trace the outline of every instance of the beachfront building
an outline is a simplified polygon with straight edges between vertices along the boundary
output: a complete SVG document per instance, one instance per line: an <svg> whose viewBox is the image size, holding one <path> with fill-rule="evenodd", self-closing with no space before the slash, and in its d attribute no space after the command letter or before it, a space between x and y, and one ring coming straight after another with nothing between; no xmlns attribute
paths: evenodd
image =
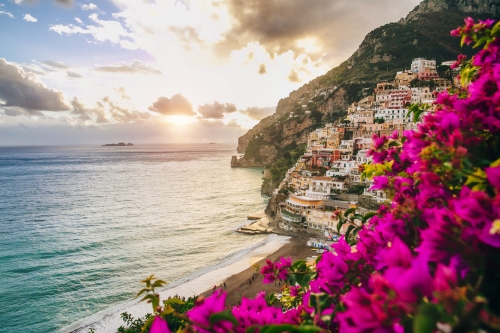
<svg viewBox="0 0 500 333"><path fill-rule="evenodd" d="M281 219L290 227L295 231L299 231L307 228L306 217L311 209L320 209L322 206L322 200L303 196L291 195L285 202L285 206L280 207L280 211Z"/></svg>
<svg viewBox="0 0 500 333"><path fill-rule="evenodd" d="M313 210L306 216L307 227L308 229L321 231L328 230L335 230L339 221L336 215L332 211L318 210Z"/></svg>
<svg viewBox="0 0 500 333"><path fill-rule="evenodd" d="M307 197L320 199L325 200L329 199L330 195L331 195L339 191L343 191L345 189L343 181L338 181L331 177L314 177L311 182L309 188L305 193Z"/></svg>

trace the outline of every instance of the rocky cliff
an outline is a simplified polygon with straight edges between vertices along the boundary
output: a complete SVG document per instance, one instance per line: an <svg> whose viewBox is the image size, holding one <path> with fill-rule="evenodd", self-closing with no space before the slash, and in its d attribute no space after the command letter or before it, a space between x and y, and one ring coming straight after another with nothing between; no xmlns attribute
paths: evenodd
<svg viewBox="0 0 500 333"><path fill-rule="evenodd" d="M500 16L500 2L497 0L425 0L417 6L409 13L407 17L399 23L406 23L419 18L422 14L450 10L454 10L473 15L477 14L481 15Z"/></svg>

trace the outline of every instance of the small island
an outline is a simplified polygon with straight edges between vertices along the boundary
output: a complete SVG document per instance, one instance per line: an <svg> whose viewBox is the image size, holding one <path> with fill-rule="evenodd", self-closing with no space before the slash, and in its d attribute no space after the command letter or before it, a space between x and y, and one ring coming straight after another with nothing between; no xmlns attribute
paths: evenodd
<svg viewBox="0 0 500 333"><path fill-rule="evenodd" d="M126 144L122 142L117 144L112 143L114 144L106 144L100 146L135 146L131 143L128 143Z"/></svg>

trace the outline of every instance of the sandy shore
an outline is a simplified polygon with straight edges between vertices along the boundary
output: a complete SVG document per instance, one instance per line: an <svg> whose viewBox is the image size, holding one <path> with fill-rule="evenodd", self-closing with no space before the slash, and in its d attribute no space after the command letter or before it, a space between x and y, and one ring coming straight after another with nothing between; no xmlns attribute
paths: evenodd
<svg viewBox="0 0 500 333"><path fill-rule="evenodd" d="M275 261L282 257L291 257L293 261L305 259L315 254L306 243L311 235L293 235L284 232L279 229L275 231L274 220L262 213L255 217L256 223L265 223L269 231L276 234L257 244L249 251L243 249L241 255L237 254L229 261L214 265L218 267L208 267L195 274L181 279L170 285L164 290L160 292L161 300L176 295L185 296L202 295L206 297L211 295L214 285L228 293L227 300L227 305L237 305L242 297L254 298L262 289L268 293L280 291L281 285L269 284L262 284L263 277L252 266L257 263L262 267L267 259ZM87 333L90 327L94 328L96 333L113 333L123 322L120 317L120 313L126 311L136 318L141 317L151 311L150 305L146 303L138 303L136 299L101 312L77 322L61 330L61 332L70 332ZM254 279L249 283L253 273L255 273ZM218 287L225 282L227 287Z"/></svg>
<svg viewBox="0 0 500 333"><path fill-rule="evenodd" d="M263 277L252 267L248 268L231 276L225 280L226 286L221 288L217 284L217 290L222 289L228 293L227 300L227 305L237 305L242 296L252 298L260 291L265 291L268 293L280 291L281 284L262 284ZM262 267L267 259L275 261L281 257L291 257L293 261L305 259L315 253L311 251L310 247L305 244L308 238L307 236L304 237L292 237L289 242L273 253L268 255L252 257L252 265L257 263ZM212 294L213 289L210 289L201 294L206 297ZM249 284L248 280L252 278L252 273L256 273L253 281Z"/></svg>
<svg viewBox="0 0 500 333"><path fill-rule="evenodd" d="M159 293L162 300L174 295L178 295L187 297L201 294L212 286L218 285L226 280L227 288L232 290L230 300L234 298L237 302L238 289L246 296L253 296L258 290L263 289L261 284L262 278L258 277L248 289L243 290L245 280L248 285L248 277L252 277L252 270L251 266L257 262L261 264L268 258L274 259L283 256L291 256L296 250L295 241L287 237L272 235L248 249L243 249L237 252L229 259L218 264L206 267L169 285ZM113 333L123 323L119 313L127 312L136 318L141 317L152 310L150 304L134 299L93 315L87 318L78 321L64 328L60 332L70 332L87 333L91 327L97 333Z"/></svg>

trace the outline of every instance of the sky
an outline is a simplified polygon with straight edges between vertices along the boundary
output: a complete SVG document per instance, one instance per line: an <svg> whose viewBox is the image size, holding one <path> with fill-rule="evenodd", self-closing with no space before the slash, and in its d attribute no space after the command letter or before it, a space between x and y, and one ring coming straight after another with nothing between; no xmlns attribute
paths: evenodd
<svg viewBox="0 0 500 333"><path fill-rule="evenodd" d="M357 48L367 33L384 24L397 21L419 4L419 0L124 0L0 0L0 145L52 145L97 144L120 142L147 143L237 143L237 139L261 119L274 113L277 102L294 90L346 60Z"/></svg>

